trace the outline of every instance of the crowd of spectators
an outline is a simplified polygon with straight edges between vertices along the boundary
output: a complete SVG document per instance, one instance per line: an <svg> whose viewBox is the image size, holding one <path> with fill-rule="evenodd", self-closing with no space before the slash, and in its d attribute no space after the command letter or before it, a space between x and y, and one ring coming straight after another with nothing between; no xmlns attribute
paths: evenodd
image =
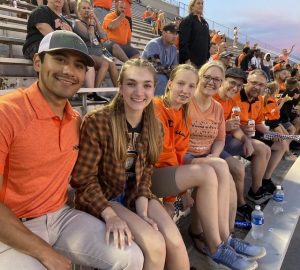
<svg viewBox="0 0 300 270"><path fill-rule="evenodd" d="M46 5L38 0L38 6L29 16L23 53L26 58L32 59L39 80L26 90L21 90L0 99L0 119L4 127L0 131L0 225L4 230L0 232L0 269L18 269L17 263L21 262L29 269L69 269L71 262L107 269L161 269L190 270L188 254L179 231L172 219L177 211L191 208L191 225L188 232L196 249L220 264L239 270L257 269L257 260L266 254L265 248L253 245L233 236L236 214L247 221L251 220L252 204L264 204L270 199L276 187L272 179L274 171L282 159L294 161L297 157L293 150L299 148L299 143L292 140L300 133L300 76L299 65L291 66L288 59L294 47L284 50L275 60L270 53L263 53L256 44L251 47L248 43L234 61L233 49L237 49L239 27L235 28L233 47L229 45L226 36L219 31L210 32L208 23L204 18L204 0L190 0L189 13L185 18L177 17L168 23L165 12L146 6L142 19L151 26L157 36L147 43L141 55L131 44L132 33L131 0L114 1L110 0L79 1L75 7L72 1L48 0ZM87 115L80 126L80 116L72 110L68 99L84 85L90 88L100 88L107 72L118 92L109 104ZM251 186L245 195L245 166L235 155L251 161ZM65 205L69 180L75 191L75 205L78 210ZM115 57L124 63L119 74ZM97 101L97 94L91 93L89 98ZM70 17L70 12L76 13L76 19ZM13 122L5 116L12 115Z"/></svg>

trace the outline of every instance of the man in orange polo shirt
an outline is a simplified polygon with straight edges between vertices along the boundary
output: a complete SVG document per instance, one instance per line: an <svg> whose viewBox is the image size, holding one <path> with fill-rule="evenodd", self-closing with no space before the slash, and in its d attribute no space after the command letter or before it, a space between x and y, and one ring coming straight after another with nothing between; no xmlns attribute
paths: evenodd
<svg viewBox="0 0 300 270"><path fill-rule="evenodd" d="M246 220L251 220L251 214L253 209L250 205L246 203L244 196L244 189L245 167L241 161L232 156L241 156L247 158L251 157L251 167L253 188L262 186L262 181L271 153L270 147L258 140L249 137L244 133L240 127L239 113L237 110L237 105L233 97L238 94L243 87L243 83L247 83L247 77L245 72L239 68L228 68L225 73L225 80L214 97L222 106L224 110L224 114L226 130L226 137L224 149L221 154L220 157L226 160L235 183L237 192L237 213ZM257 203L262 203L270 198L270 194L264 194Z"/></svg>
<svg viewBox="0 0 300 270"><path fill-rule="evenodd" d="M87 66L93 66L94 62L88 54L88 50L83 40L75 34L69 31L58 30L47 34L42 40L38 51L33 60L33 65L39 76L38 81L26 89L19 89L0 98L0 250L0 269L10 270L23 269L38 270L47 269L66 270L71 268L71 262L96 268L107 269L141 269L143 264L143 254L137 246L122 250L105 243L106 226L103 222L86 213L73 209L66 205L67 197L67 190L71 172L76 161L78 152L80 117L67 100L76 93L84 82Z"/></svg>
<svg viewBox="0 0 300 270"><path fill-rule="evenodd" d="M247 82L244 87L234 98L235 102L239 106L241 111L240 116L241 128L247 136L252 137L253 130L256 133L254 138L261 140L262 135L268 132L267 127L263 123L264 119L263 108L263 103L262 96L259 94L266 88L267 80L267 76L261 69L257 69L250 72L247 79ZM278 165L287 149L285 143L282 141L262 141L271 147L271 155L264 174L261 188L257 183L253 183L248 193L248 199L257 203L262 200L264 196L268 193L271 195L275 189L275 185L271 180L271 176L273 172ZM254 120L254 125L248 125L250 119Z"/></svg>
<svg viewBox="0 0 300 270"><path fill-rule="evenodd" d="M103 43L108 51L110 51L116 58L119 55L114 55L113 45L116 43L120 46L125 53L128 58L135 58L139 57L139 51L131 46L131 31L129 22L125 16L125 10L126 6L124 1L116 1L116 10L106 15L103 22L103 28L106 32L109 40ZM124 59L119 59L122 61Z"/></svg>
<svg viewBox="0 0 300 270"><path fill-rule="evenodd" d="M110 11L112 7L112 0L95 0L93 1L94 5L94 12L100 23L102 23L104 19L104 18Z"/></svg>

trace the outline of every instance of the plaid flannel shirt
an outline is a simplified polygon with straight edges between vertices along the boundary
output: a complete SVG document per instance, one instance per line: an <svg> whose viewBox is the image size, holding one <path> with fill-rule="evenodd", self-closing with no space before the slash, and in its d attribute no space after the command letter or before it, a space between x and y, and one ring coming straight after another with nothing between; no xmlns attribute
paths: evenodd
<svg viewBox="0 0 300 270"><path fill-rule="evenodd" d="M79 155L72 174L71 186L76 189L75 203L76 207L97 217L101 217L101 213L108 205L108 201L124 191L126 181L125 166L125 162L116 159L114 153L114 148L110 121L111 115L109 108L105 107L86 116L82 124L81 133ZM151 176L154 164L150 164L147 159L148 143L148 121L144 116L143 123L143 129L137 141L137 149L138 155L135 166L136 180L136 186L129 193L126 203L128 207L134 202L137 197L142 196L149 198L155 198L150 189L151 183ZM124 134L127 138L129 143L129 137L126 129ZM161 133L161 141L163 141L163 133Z"/></svg>

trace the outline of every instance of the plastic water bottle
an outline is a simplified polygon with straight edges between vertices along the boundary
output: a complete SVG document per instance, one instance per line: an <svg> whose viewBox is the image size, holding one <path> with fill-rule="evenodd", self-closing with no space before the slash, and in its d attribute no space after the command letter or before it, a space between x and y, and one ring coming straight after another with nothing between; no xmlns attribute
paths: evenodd
<svg viewBox="0 0 300 270"><path fill-rule="evenodd" d="M251 214L251 221L252 227L251 234L254 239L261 239L263 236L264 217L264 215L261 209L260 205L256 205L254 210Z"/></svg>
<svg viewBox="0 0 300 270"><path fill-rule="evenodd" d="M284 212L283 206L284 200L284 191L282 189L281 185L277 185L276 188L276 189L273 194L273 201L274 205L273 206L273 212L275 215L280 214Z"/></svg>

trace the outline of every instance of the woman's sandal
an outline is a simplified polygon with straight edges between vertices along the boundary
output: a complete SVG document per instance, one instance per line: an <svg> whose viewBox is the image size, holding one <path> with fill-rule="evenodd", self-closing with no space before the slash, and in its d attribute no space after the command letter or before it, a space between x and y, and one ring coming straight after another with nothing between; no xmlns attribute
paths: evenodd
<svg viewBox="0 0 300 270"><path fill-rule="evenodd" d="M196 250L204 255L208 255L207 245L204 237L204 233L202 232L198 234L193 233L191 229L191 226L189 226L188 231L188 233L190 237L192 240L194 246ZM199 245L200 243L201 247L199 247Z"/></svg>

